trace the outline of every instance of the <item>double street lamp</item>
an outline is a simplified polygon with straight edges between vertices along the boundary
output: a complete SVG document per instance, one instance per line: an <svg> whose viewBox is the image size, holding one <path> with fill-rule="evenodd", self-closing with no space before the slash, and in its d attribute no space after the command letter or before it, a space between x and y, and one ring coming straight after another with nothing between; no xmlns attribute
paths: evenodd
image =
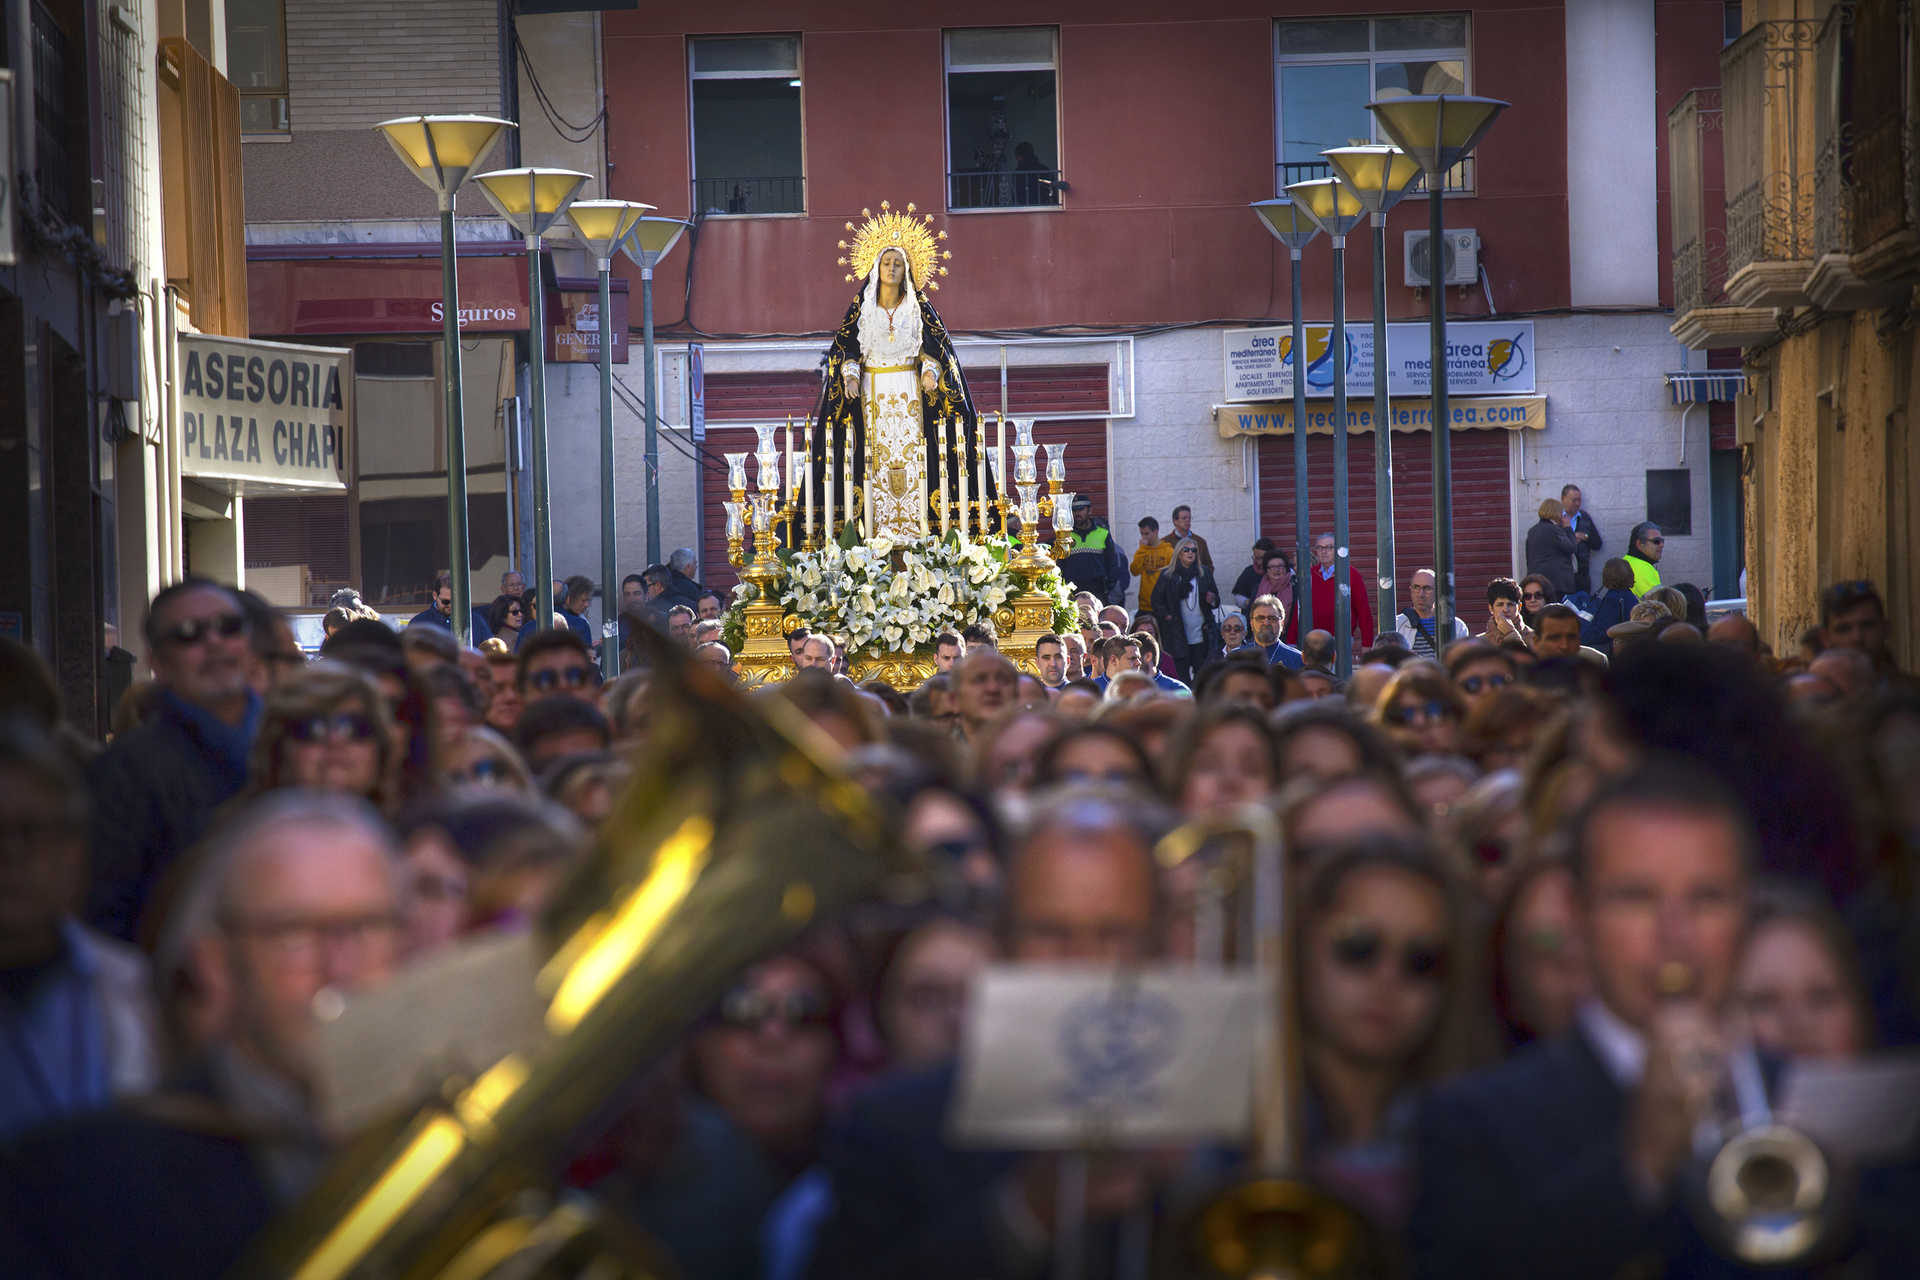
<svg viewBox="0 0 1920 1280"><path fill-rule="evenodd" d="M1436 579L1435 647L1442 648L1452 639L1455 596L1451 519L1450 418L1448 404L1448 374L1442 253L1444 226L1443 195L1448 172L1471 152L1508 103L1490 98L1459 95L1409 95L1369 103L1380 129L1424 171L1429 205L1431 419L1433 456L1434 567Z"/></svg>
<svg viewBox="0 0 1920 1280"><path fill-rule="evenodd" d="M1307 445L1305 430L1306 383L1305 332L1301 263L1303 251L1319 233L1319 225L1292 198L1277 198L1253 202L1251 206L1271 233L1287 248L1289 254L1292 331L1293 462L1294 466L1296 552L1295 569L1298 622L1296 633L1302 639L1313 626L1311 589L1298 591L1299 580L1309 571L1311 539Z"/></svg>
<svg viewBox="0 0 1920 1280"><path fill-rule="evenodd" d="M1386 215L1409 190L1422 171L1405 153L1390 145L1367 145L1329 149L1322 152L1342 184L1370 214L1373 233L1372 282L1376 540L1376 617L1383 630L1397 612L1393 518L1392 443L1389 397L1389 357L1386 312Z"/></svg>
<svg viewBox="0 0 1920 1280"><path fill-rule="evenodd" d="M456 192L506 130L518 127L512 121L477 115L419 116L391 119L376 126L398 156L438 196L443 283L443 332L447 445L448 516L453 633L464 648L471 639L471 569L470 565L454 211Z"/></svg>
<svg viewBox="0 0 1920 1280"><path fill-rule="evenodd" d="M619 674L618 598L619 592L615 538L612 359L614 332L611 298L611 258L642 217L655 206L634 202L603 199L572 202L565 211L578 243L596 260L599 286L600 444L600 477L602 528L602 597L601 670L607 679Z"/></svg>
<svg viewBox="0 0 1920 1280"><path fill-rule="evenodd" d="M645 462L646 555L649 565L662 562L659 511L659 480L656 397L656 365L654 340L653 275L655 265L671 251L690 224L677 219L641 216L619 247L640 269L642 279L645 423L644 448Z"/></svg>
<svg viewBox="0 0 1920 1280"><path fill-rule="evenodd" d="M1352 619L1348 459L1347 360L1345 337L1345 236L1367 214L1363 205L1337 178L1324 178L1291 183L1286 189L1293 202L1330 236L1333 254L1333 313L1327 357L1333 371L1333 469L1335 524L1334 578L1336 609L1336 673L1343 681L1350 676L1352 664ZM1296 386L1303 380L1305 364L1296 354ZM1304 432L1304 422L1295 421L1296 436Z"/></svg>
<svg viewBox="0 0 1920 1280"><path fill-rule="evenodd" d="M549 480L545 401L545 348L544 291L541 267L542 237L558 223L590 175L565 169L523 168L495 171L477 176L482 192L502 217L525 237L528 260L530 308L529 331L529 376L532 426L534 570L537 581L537 612L530 625L537 629L550 626L554 615Z"/></svg>

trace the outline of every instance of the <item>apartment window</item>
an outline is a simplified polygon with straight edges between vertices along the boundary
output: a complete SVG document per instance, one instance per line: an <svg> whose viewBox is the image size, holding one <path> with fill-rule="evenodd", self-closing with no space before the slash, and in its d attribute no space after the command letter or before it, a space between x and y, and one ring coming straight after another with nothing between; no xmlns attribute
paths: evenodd
<svg viewBox="0 0 1920 1280"><path fill-rule="evenodd" d="M805 209L799 46L798 36L759 36L736 38L698 38L691 41L691 72L694 208L708 215L803 213Z"/></svg>
<svg viewBox="0 0 1920 1280"><path fill-rule="evenodd" d="M290 129L284 0L227 0L225 7L227 31L228 77L240 93L241 133L253 135L286 134Z"/></svg>
<svg viewBox="0 0 1920 1280"><path fill-rule="evenodd" d="M1294 182L1332 175L1320 153L1327 148L1387 141L1376 129L1368 101L1413 94L1468 93L1468 20L1464 14L1413 17L1276 22L1277 147L1276 191ZM1448 174L1447 190L1471 188L1471 157Z"/></svg>
<svg viewBox="0 0 1920 1280"><path fill-rule="evenodd" d="M1064 187L1059 170L1056 29L1049 27L952 30L946 36L949 197L950 209L966 209L1055 206Z"/></svg>

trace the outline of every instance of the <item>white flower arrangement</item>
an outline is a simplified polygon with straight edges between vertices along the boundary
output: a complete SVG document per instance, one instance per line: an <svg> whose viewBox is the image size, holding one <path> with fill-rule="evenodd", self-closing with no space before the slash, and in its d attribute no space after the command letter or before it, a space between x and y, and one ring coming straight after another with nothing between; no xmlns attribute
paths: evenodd
<svg viewBox="0 0 1920 1280"><path fill-rule="evenodd" d="M1011 546L1004 541L962 543L956 535L897 541L883 537L844 549L836 545L784 557L784 576L773 592L775 602L811 629L845 637L851 654L909 653L931 646L936 635L990 620L1019 593L1018 583L1005 569ZM1056 617L1072 617L1068 591L1056 569L1043 576L1034 588L1053 599ZM744 582L736 586L728 623L736 622L740 609L755 596L755 588Z"/></svg>

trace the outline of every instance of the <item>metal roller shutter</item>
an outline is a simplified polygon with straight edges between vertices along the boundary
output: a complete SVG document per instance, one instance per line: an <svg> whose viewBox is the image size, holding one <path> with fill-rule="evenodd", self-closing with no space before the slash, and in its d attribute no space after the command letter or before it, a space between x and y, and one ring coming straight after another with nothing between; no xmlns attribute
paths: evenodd
<svg viewBox="0 0 1920 1280"><path fill-rule="evenodd" d="M1452 433L1452 451L1456 601L1463 618L1477 630L1483 620L1486 582L1513 573L1508 431L1474 430ZM1394 433L1394 526L1398 593L1404 606L1406 581L1411 572L1432 563L1431 436L1425 432ZM1266 437L1259 440L1260 532L1289 548L1294 544L1293 447L1291 437ZM1349 435L1350 543L1354 566L1372 583L1376 542L1373 435ZM1331 528L1333 523L1332 437L1310 434L1307 446L1312 533Z"/></svg>
<svg viewBox="0 0 1920 1280"><path fill-rule="evenodd" d="M315 594L347 584L349 578L348 501L344 494L306 497L248 498L244 505L244 541L246 564L250 569L307 564ZM311 603L323 603L326 595Z"/></svg>

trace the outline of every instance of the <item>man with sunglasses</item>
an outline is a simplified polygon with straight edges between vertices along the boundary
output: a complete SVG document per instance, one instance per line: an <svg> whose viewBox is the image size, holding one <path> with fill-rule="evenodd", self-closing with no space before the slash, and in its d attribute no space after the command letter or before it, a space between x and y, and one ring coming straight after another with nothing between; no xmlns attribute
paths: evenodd
<svg viewBox="0 0 1920 1280"><path fill-rule="evenodd" d="M451 572L442 571L436 574L432 586L432 594L429 606L408 620L407 627L432 627L452 634L453 600ZM468 643L476 648L493 636L484 609L476 607L470 610L470 629Z"/></svg>
<svg viewBox="0 0 1920 1280"><path fill-rule="evenodd" d="M150 720L116 738L91 766L93 877L87 909L88 921L110 937L133 939L148 899L168 869L205 831L215 809L242 789L247 780L249 754L261 720L262 700L249 683L253 662L247 616L233 590L206 578L188 578L161 591L150 605L144 627L149 663L161 692Z"/></svg>
<svg viewBox="0 0 1920 1280"><path fill-rule="evenodd" d="M1651 521L1645 521L1634 526L1629 535L1629 549L1624 558L1633 573L1632 592L1637 597L1644 597L1648 592L1661 585L1660 575L1656 566L1663 556L1665 539L1659 527Z"/></svg>
<svg viewBox="0 0 1920 1280"><path fill-rule="evenodd" d="M586 645L569 629L551 628L534 634L525 641L517 655L516 686L526 703L550 696L566 696L592 705L598 702L599 672Z"/></svg>

